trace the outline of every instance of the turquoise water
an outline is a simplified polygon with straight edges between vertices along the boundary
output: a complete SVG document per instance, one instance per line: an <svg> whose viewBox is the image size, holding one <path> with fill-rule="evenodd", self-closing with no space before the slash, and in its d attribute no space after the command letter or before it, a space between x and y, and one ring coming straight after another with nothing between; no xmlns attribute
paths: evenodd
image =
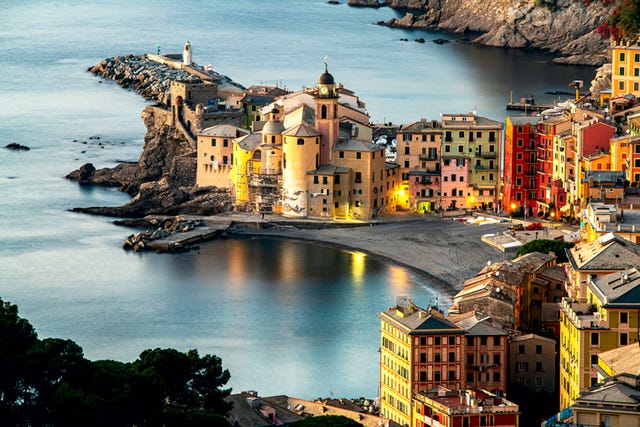
<svg viewBox="0 0 640 427"><path fill-rule="evenodd" d="M33 1L5 2L0 19L0 147L14 141L32 147L29 152L0 151L0 297L17 304L41 335L74 339L90 358L135 359L142 350L153 347L198 348L201 353L218 353L232 373L231 384L235 390L255 389L264 394L284 393L311 399L320 396L373 396L377 394L378 322L374 314L393 305L396 295L411 295L423 306L436 298L429 281L396 266L356 253L303 243L274 240L227 240L204 245L200 252L170 256L126 253L120 247L129 230L112 225L110 219L70 213L71 207L124 204L129 197L112 189L80 187L62 177L87 161L98 167L111 166L122 160L136 160L141 151L145 129L139 115L146 102L136 95L86 73L86 69L106 57L124 54L153 52L159 42L163 52L180 52L186 39L192 43L196 63L208 64L242 84L281 84L295 90L315 84L327 54L331 73L364 100L374 121L408 122L424 118L438 118L441 112L476 112L501 121L511 89L516 97L534 94L543 103L545 90L566 90L569 80L591 78L592 68L551 66L541 54L467 46L455 42L445 45L400 42L400 38L435 38L449 35L385 28L371 24L395 16L391 9L355 9L314 0L246 1L190 1L187 6L168 1Z"/></svg>

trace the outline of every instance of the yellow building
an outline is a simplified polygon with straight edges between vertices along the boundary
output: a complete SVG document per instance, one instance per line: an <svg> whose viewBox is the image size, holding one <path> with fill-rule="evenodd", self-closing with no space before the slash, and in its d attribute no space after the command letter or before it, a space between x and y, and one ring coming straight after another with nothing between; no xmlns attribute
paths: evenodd
<svg viewBox="0 0 640 427"><path fill-rule="evenodd" d="M341 219L366 220L395 211L399 182L396 165L386 164L384 148L364 139L371 134L365 107L352 92L335 83L333 76L326 70L319 78L317 87L300 92L285 95L262 109L261 114L267 121L253 124L254 133L244 138L239 138L234 146L234 171L231 175L234 201L236 208L259 213L274 213L296 218Z"/></svg>
<svg viewBox="0 0 640 427"><path fill-rule="evenodd" d="M612 73L611 77L612 89L612 98L614 98L628 94L632 94L636 96L640 96L640 39L634 41L622 40L613 42L611 47L612 53Z"/></svg>
<svg viewBox="0 0 640 427"><path fill-rule="evenodd" d="M598 382L598 373L594 366L598 366L598 353L639 341L638 340L640 297L640 273L634 267L598 277L591 274L581 286L580 298L564 298L561 305L560 328L560 405L561 409L571 406L582 393ZM614 269L615 260L610 260L609 269ZM631 263L633 258L628 256L627 263Z"/></svg>
<svg viewBox="0 0 640 427"><path fill-rule="evenodd" d="M425 310L415 305L412 300L401 296L398 304L387 311L377 314L381 322L380 369L380 415L404 426L414 426L412 418L412 398L415 393L428 390L436 386L441 386L456 390L465 389L464 366L464 329L445 319L443 314L435 309Z"/></svg>
<svg viewBox="0 0 640 427"><path fill-rule="evenodd" d="M471 187L473 193L464 195L466 208L497 209L499 197L500 159L503 124L472 113L466 114L442 114L442 126L443 138L442 155L458 159L465 160L468 167L468 175L465 179L465 183Z"/></svg>
<svg viewBox="0 0 640 427"><path fill-rule="evenodd" d="M231 180L231 171L233 163L233 141L238 138L248 135L250 131L231 125L225 124L207 128L197 135L197 162L196 185L202 187L209 186L213 186L221 188L229 188Z"/></svg>

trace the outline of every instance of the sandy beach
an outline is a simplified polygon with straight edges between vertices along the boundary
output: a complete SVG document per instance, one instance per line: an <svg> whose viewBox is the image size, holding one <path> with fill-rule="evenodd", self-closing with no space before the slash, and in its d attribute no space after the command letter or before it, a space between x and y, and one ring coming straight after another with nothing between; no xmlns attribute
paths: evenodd
<svg viewBox="0 0 640 427"><path fill-rule="evenodd" d="M502 261L505 255L498 249L483 242L481 238L484 234L501 232L507 230L509 224L501 223L478 225L459 222L450 218L441 219L438 215L403 215L398 217L384 218L377 222L358 227L315 229L300 229L293 227L276 227L263 229L241 228L234 230L234 234L241 235L264 236L283 238L292 238L329 244L348 249L361 251L374 256L382 257L397 264L414 270L428 277L451 296L461 289L464 281L472 277L490 261Z"/></svg>

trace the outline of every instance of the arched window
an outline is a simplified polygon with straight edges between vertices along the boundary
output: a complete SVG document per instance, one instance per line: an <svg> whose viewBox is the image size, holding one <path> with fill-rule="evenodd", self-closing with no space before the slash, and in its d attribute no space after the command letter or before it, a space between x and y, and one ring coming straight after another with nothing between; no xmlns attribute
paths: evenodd
<svg viewBox="0 0 640 427"><path fill-rule="evenodd" d="M304 139L300 138L297 141L297 145L304 145Z"/></svg>
<svg viewBox="0 0 640 427"><path fill-rule="evenodd" d="M275 135L272 135L271 138L271 143L274 144L275 144L276 140Z"/></svg>
<svg viewBox="0 0 640 427"><path fill-rule="evenodd" d="M261 151L259 150L255 150L253 154L252 160L261 160Z"/></svg>
<svg viewBox="0 0 640 427"><path fill-rule="evenodd" d="M322 105L321 110L321 118L323 119L327 119L327 107L326 105Z"/></svg>

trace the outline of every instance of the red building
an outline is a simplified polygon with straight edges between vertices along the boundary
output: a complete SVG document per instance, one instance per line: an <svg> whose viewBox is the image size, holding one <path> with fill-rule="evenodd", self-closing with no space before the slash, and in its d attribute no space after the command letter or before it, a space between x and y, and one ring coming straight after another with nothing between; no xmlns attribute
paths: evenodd
<svg viewBox="0 0 640 427"><path fill-rule="evenodd" d="M610 139L614 137L616 128L606 123L600 121L596 118L592 118L582 121L576 121L573 126L573 132L576 138L577 146L580 156L587 156L599 152L605 152L609 151L610 145Z"/></svg>
<svg viewBox="0 0 640 427"><path fill-rule="evenodd" d="M537 125L540 119L536 117L523 116L525 117L506 117L504 152L504 157L502 189L502 204L501 209L508 213L533 215L534 202L537 198L537 181L536 177L537 167L537 150L535 137Z"/></svg>
<svg viewBox="0 0 640 427"><path fill-rule="evenodd" d="M549 212L550 208L550 204L555 204L552 192L554 149L554 138L561 133L570 130L572 124L571 120L563 115L549 117L539 122L537 128L537 184L538 190L536 208L534 214ZM559 190L554 187L553 195L557 195Z"/></svg>
<svg viewBox="0 0 640 427"><path fill-rule="evenodd" d="M415 394L413 399L414 407L413 421L415 427L433 426L452 427L477 427L482 426L505 427L519 427L519 406L485 390L478 389L458 390L450 390L443 387L438 387L431 390Z"/></svg>

